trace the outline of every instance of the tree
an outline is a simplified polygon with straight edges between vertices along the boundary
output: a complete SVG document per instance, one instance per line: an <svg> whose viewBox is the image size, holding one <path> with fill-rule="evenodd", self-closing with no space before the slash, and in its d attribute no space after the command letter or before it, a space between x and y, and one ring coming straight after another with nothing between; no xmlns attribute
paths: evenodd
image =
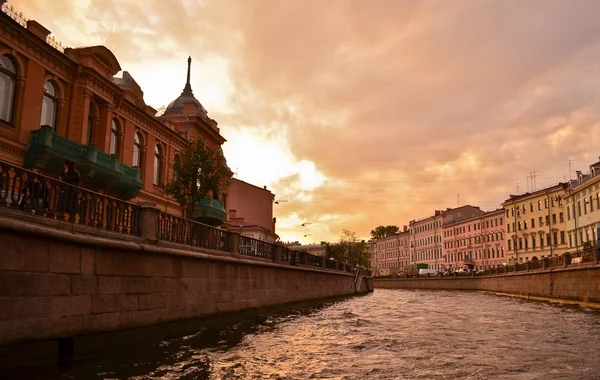
<svg viewBox="0 0 600 380"><path fill-rule="evenodd" d="M175 156L173 167L174 176L172 181L166 184L165 189L166 194L171 195L186 211L186 216L193 217L196 204L212 192L214 198L218 199L220 185L222 181L228 177L228 172L224 157L217 151L207 146L202 139L198 139L184 151Z"/></svg>
<svg viewBox="0 0 600 380"><path fill-rule="evenodd" d="M370 267L370 255L367 248L367 244L364 240L360 241L356 236L356 233L348 230L343 230L343 233L338 244L332 245L327 244L326 249L327 259L332 258L337 261L349 264L353 266L357 265L366 267Z"/></svg>
<svg viewBox="0 0 600 380"><path fill-rule="evenodd" d="M378 240L395 234L400 230L398 226L393 225L390 225L386 226L379 226L370 232L371 236L374 240Z"/></svg>

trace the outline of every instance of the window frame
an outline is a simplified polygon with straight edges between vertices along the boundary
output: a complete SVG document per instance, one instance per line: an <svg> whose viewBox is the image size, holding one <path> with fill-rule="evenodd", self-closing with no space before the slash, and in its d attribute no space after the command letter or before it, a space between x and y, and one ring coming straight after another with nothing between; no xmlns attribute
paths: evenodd
<svg viewBox="0 0 600 380"><path fill-rule="evenodd" d="M7 119L0 118L1 122L7 123L12 125L14 120L14 116L15 106L17 98L17 87L19 72L19 66L16 59L12 56L8 54L4 54L0 56L0 57L5 58L12 66L13 71L9 70L0 65L0 73L7 77L12 85L10 97L8 99L8 115Z"/></svg>
<svg viewBox="0 0 600 380"><path fill-rule="evenodd" d="M120 144L121 126L119 121L116 117L111 119L111 123L110 136L108 153L111 155L120 155Z"/></svg>
<svg viewBox="0 0 600 380"><path fill-rule="evenodd" d="M58 118L58 108L60 97L60 86L53 79L49 79L44 82L44 90L42 98L42 108L40 118L40 125L45 125L49 126L56 131ZM51 104L52 115L51 116L52 120L49 124L49 120L47 112L46 104ZM54 91L54 94L49 94L46 88L47 85L50 85Z"/></svg>

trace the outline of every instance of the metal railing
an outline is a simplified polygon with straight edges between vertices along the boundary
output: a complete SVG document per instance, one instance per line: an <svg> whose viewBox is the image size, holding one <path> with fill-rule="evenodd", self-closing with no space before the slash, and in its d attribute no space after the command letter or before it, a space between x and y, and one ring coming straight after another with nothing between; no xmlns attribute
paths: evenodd
<svg viewBox="0 0 600 380"><path fill-rule="evenodd" d="M230 252L229 239L230 232L188 219L161 212L159 213L159 239L181 244L189 245L197 247L222 251Z"/></svg>
<svg viewBox="0 0 600 380"><path fill-rule="evenodd" d="M0 203L9 207L60 220L68 221L74 224L131 235L139 235L139 216L140 208L135 204L79 187L0 161Z"/></svg>
<svg viewBox="0 0 600 380"><path fill-rule="evenodd" d="M141 236L140 219L142 212L142 206L79 187L5 162L0 161L0 205L19 210L41 217L48 217L78 225L130 235ZM232 252L232 232L181 217L158 211L158 225L150 229L158 233L158 239L175 243L226 252ZM291 265L304 265L348 272L353 272L357 269L349 265L304 252L291 250L284 246L259 240L238 234L238 254L264 258L280 263L287 263ZM149 233L146 225L143 237Z"/></svg>
<svg viewBox="0 0 600 380"><path fill-rule="evenodd" d="M311 266L321 267L322 261L320 256L316 256L311 254L306 253L307 259L307 261L306 259L308 265Z"/></svg>
<svg viewBox="0 0 600 380"><path fill-rule="evenodd" d="M260 257L268 259L274 259L275 251L276 246L272 244L265 241L258 240L247 236L240 235L239 253L244 255Z"/></svg>

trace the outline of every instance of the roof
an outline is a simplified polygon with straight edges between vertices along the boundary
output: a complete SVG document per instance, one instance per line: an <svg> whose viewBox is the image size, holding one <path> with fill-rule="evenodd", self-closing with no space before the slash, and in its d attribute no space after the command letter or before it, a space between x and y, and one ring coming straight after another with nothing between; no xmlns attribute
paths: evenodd
<svg viewBox="0 0 600 380"><path fill-rule="evenodd" d="M163 115L163 116L182 115L184 112L184 104L189 103L195 103L202 114L206 115L207 111L200 102L200 101L196 99L193 93L190 82L191 57L188 58L188 63L187 80L184 88L180 96L170 103L167 107Z"/></svg>

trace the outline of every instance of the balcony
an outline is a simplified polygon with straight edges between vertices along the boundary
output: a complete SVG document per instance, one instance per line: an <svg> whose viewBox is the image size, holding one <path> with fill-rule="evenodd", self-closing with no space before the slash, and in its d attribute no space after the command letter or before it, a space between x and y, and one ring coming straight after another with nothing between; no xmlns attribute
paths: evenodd
<svg viewBox="0 0 600 380"><path fill-rule="evenodd" d="M213 226L218 226L222 225L225 221L227 216L223 203L219 202L219 201L212 198L203 198L202 202L197 202L195 205L193 214L192 219L199 222Z"/></svg>
<svg viewBox="0 0 600 380"><path fill-rule="evenodd" d="M25 160L25 168L39 167L44 174L61 175L64 171L64 160L69 159L75 161L82 178L82 186L94 189L102 189L124 200L136 197L142 187L142 182L139 169L128 166L120 162L118 156L108 154L100 150L94 145L83 145L55 133L52 128L42 127L38 130L32 131L32 136Z"/></svg>

